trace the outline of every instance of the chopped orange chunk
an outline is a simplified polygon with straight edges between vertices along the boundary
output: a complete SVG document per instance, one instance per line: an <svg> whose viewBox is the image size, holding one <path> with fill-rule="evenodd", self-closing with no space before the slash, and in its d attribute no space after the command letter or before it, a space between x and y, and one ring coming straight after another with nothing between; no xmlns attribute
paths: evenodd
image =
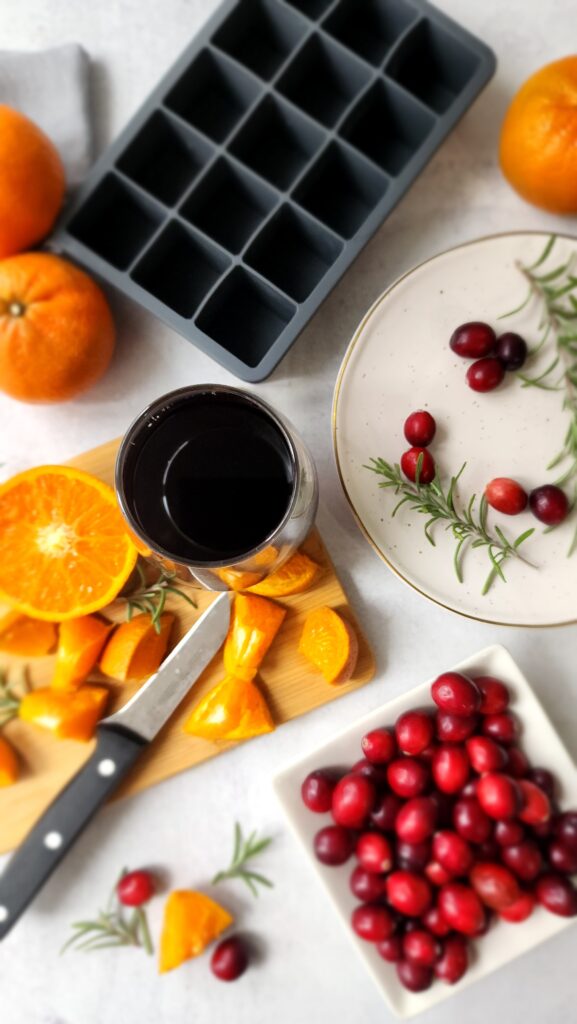
<svg viewBox="0 0 577 1024"><path fill-rule="evenodd" d="M159 973L165 973L176 968L184 962L197 956L227 928L233 923L233 917L220 905L202 893L188 890L178 890L170 893L165 905L163 927L160 942Z"/></svg>
<svg viewBox="0 0 577 1024"><path fill-rule="evenodd" d="M333 684L346 682L352 675L355 669L358 655L358 640L353 628L334 610L327 606L312 610L307 616L299 644L299 650L323 675L328 682Z"/></svg>
<svg viewBox="0 0 577 1024"><path fill-rule="evenodd" d="M320 566L302 552L297 552L276 571L257 584L249 587L250 592L267 597L280 597L303 592L308 589L318 574Z"/></svg>
<svg viewBox="0 0 577 1024"><path fill-rule="evenodd" d="M247 680L254 678L287 613L282 607L264 598L246 594L236 594L234 601L234 607L230 626L224 648L224 663L226 672L230 675Z"/></svg>
<svg viewBox="0 0 577 1024"><path fill-rule="evenodd" d="M273 731L275 727L268 705L254 682L241 679L227 676L212 689L196 706L184 725L184 732L213 741L222 740L242 740Z"/></svg>
<svg viewBox="0 0 577 1024"><path fill-rule="evenodd" d="M146 614L137 615L129 621L122 623L113 633L105 648L100 660L101 671L108 676L122 681L131 680L142 681L148 679L159 667L166 653L175 616L170 613L163 613L160 617L160 633L156 632L150 615Z"/></svg>
<svg viewBox="0 0 577 1024"><path fill-rule="evenodd" d="M5 610L0 616L0 652L23 657L36 657L48 654L53 648L56 642L56 627L54 623L32 618L17 611L11 610Z"/></svg>
<svg viewBox="0 0 577 1024"><path fill-rule="evenodd" d="M47 687L32 690L22 698L19 709L19 716L22 720L36 725L51 732L59 739L71 739L86 741L92 739L98 720L102 717L108 697L108 692L105 687L86 685L73 692L60 692Z"/></svg>
<svg viewBox="0 0 577 1024"><path fill-rule="evenodd" d="M69 691L77 689L84 682L95 665L113 625L93 616L84 616L63 622L59 628L59 635L54 674L51 685L55 690Z"/></svg>

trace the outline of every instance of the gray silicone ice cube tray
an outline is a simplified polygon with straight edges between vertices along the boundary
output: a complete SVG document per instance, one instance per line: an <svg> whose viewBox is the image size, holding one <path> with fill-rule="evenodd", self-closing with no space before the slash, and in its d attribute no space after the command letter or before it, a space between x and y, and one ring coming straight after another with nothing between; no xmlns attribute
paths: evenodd
<svg viewBox="0 0 577 1024"><path fill-rule="evenodd" d="M99 158L53 239L54 246L141 304L240 378L256 382L268 376L357 254L389 213L494 72L495 57L485 45L424 0L225 0L109 149Z"/></svg>

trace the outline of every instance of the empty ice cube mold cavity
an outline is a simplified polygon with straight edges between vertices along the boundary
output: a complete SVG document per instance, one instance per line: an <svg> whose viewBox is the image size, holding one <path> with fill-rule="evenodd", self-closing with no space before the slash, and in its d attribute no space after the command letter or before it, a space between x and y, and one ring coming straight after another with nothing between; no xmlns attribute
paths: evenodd
<svg viewBox="0 0 577 1024"><path fill-rule="evenodd" d="M291 5L313 20L318 19L330 7L334 0L284 0Z"/></svg>
<svg viewBox="0 0 577 1024"><path fill-rule="evenodd" d="M379 65L393 44L417 17L417 13L413 7L401 0L340 0L335 10L331 12L322 27L345 45L355 51L372 64Z"/></svg>
<svg viewBox="0 0 577 1024"><path fill-rule="evenodd" d="M406 93L391 82L378 80L356 105L342 127L340 134L392 176L399 174L411 158L416 153L435 124L434 116L418 104Z"/></svg>
<svg viewBox="0 0 577 1024"><path fill-rule="evenodd" d="M189 128L162 112L157 110L144 124L117 162L118 168L148 192L167 205L173 205L185 192L212 154L212 148Z"/></svg>
<svg viewBox="0 0 577 1024"><path fill-rule="evenodd" d="M322 132L286 104L269 95L260 104L245 123L231 143L231 150L241 161L278 187L284 190L290 186L322 142Z"/></svg>
<svg viewBox="0 0 577 1024"><path fill-rule="evenodd" d="M233 253L238 253L276 202L276 194L262 182L224 158L220 158L210 168L185 202L181 210L181 215Z"/></svg>
<svg viewBox="0 0 577 1024"><path fill-rule="evenodd" d="M305 301L340 254L344 243L330 234L309 218L285 204L270 220L252 243L244 260L299 303Z"/></svg>
<svg viewBox="0 0 577 1024"><path fill-rule="evenodd" d="M295 193L296 200L316 217L346 239L352 237L383 198L387 190L389 179L379 171L338 143L332 142L306 174Z"/></svg>
<svg viewBox="0 0 577 1024"><path fill-rule="evenodd" d="M192 125L217 142L222 142L236 125L254 100L259 91L258 84L245 72L222 55L205 49L201 52L170 91L165 101L166 106Z"/></svg>
<svg viewBox="0 0 577 1024"><path fill-rule="evenodd" d="M260 76L265 79L271 78L297 43L306 29L306 24L289 9L280 6L277 0L246 0L243 4L238 5L213 38L213 43Z"/></svg>
<svg viewBox="0 0 577 1024"><path fill-rule="evenodd" d="M163 230L135 267L131 275L134 281L182 317L190 318L206 295L231 262L222 252L185 229L181 224L172 221Z"/></svg>
<svg viewBox="0 0 577 1024"><path fill-rule="evenodd" d="M162 221L162 211L138 191L132 188L113 173L107 173L68 225L70 235L81 242L84 246L115 267L122 270L128 268Z"/></svg>
<svg viewBox="0 0 577 1024"><path fill-rule="evenodd" d="M236 267L229 273L204 306L196 322L199 329L209 336L233 355L251 368L258 365L289 323L296 311L294 304L241 267Z"/></svg>
<svg viewBox="0 0 577 1024"><path fill-rule="evenodd" d="M336 123L350 103L367 83L370 77L370 70L353 57L349 57L329 40L316 33L307 41L288 67L277 85L279 91L317 120L330 127Z"/></svg>
<svg viewBox="0 0 577 1024"><path fill-rule="evenodd" d="M466 47L463 42L427 19L418 23L400 43L386 67L386 73L439 114L444 114L456 99L476 71L479 63L479 57Z"/></svg>

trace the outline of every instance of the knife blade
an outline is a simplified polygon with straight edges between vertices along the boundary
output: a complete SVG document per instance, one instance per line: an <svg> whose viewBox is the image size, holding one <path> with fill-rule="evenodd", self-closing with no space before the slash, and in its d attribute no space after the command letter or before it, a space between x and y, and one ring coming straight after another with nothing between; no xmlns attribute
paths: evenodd
<svg viewBox="0 0 577 1024"><path fill-rule="evenodd" d="M9 862L0 879L0 940L6 936L43 886L102 804L119 785L171 715L214 656L225 639L230 619L230 596L223 592L216 598L164 661L160 668L118 712L101 721L98 727L96 749L83 766L56 798L33 827Z"/></svg>

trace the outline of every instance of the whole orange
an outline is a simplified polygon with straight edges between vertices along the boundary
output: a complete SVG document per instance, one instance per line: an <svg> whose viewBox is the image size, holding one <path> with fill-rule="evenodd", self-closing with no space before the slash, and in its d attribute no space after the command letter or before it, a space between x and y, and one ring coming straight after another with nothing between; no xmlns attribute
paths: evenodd
<svg viewBox="0 0 577 1024"><path fill-rule="evenodd" d="M93 384L106 370L114 349L115 329L110 309L101 290L84 272L58 256L46 253L23 253L0 261L0 389L12 397L29 402L57 402L73 397Z"/></svg>
<svg viewBox="0 0 577 1024"><path fill-rule="evenodd" d="M48 137L29 118L5 105L0 105L0 258L14 254L33 246L42 240L51 229L62 205L65 188L65 178L63 166L58 152Z"/></svg>
<svg viewBox="0 0 577 1024"><path fill-rule="evenodd" d="M545 66L528 79L514 97L503 122L500 143L500 163L505 176L516 191L526 200L549 211L560 213L577 213L577 56L569 56Z"/></svg>

